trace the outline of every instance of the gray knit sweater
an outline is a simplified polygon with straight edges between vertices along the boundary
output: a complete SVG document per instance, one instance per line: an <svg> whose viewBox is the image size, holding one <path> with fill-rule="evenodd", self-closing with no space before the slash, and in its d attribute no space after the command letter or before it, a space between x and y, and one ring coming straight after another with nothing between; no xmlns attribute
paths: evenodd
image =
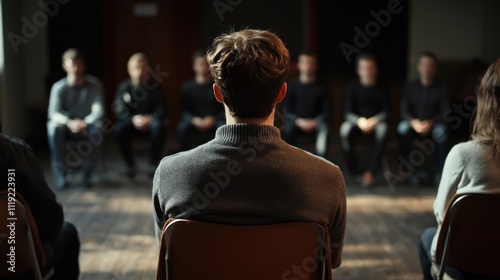
<svg viewBox="0 0 500 280"><path fill-rule="evenodd" d="M344 179L339 167L321 158L289 145L281 139L279 129L273 126L250 124L233 124L220 127L212 141L191 150L172 155L164 158L157 169L153 182L153 194L155 229L158 239L161 234L161 230L167 218L181 218L215 222L239 224L262 224L299 221L309 221L327 225L329 229L333 269L340 265L346 222L346 196Z"/></svg>
<svg viewBox="0 0 500 280"><path fill-rule="evenodd" d="M459 143L453 147L447 156L437 194L434 204L434 211L438 226L438 230L433 240L431 251L433 259L435 259L435 253L440 229L449 203L455 194L474 193L483 193L500 192L500 164L498 160L490 155L487 146L476 141L467 141L469 142Z"/></svg>

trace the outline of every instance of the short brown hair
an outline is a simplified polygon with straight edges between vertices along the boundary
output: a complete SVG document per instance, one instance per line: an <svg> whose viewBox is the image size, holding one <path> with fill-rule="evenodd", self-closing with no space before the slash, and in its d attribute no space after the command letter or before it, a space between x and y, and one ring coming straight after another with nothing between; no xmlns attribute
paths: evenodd
<svg viewBox="0 0 500 280"><path fill-rule="evenodd" d="M500 59L497 59L488 69L482 79L477 94L477 108L475 113L475 117L472 134L472 138L489 146L489 154L494 156L496 158L500 157Z"/></svg>
<svg viewBox="0 0 500 280"><path fill-rule="evenodd" d="M282 86L286 79L289 69L290 57L287 49L280 38L272 32L260 30L245 29L241 31L233 32L216 37L208 54L208 58L211 72L215 82L220 89L225 103L229 109L232 116L242 118L260 118L268 116L274 107L276 99Z"/></svg>
<svg viewBox="0 0 500 280"><path fill-rule="evenodd" d="M70 48L64 52L61 58L63 63L66 59L75 60L79 59L84 60L84 56L82 52L78 49L74 48Z"/></svg>

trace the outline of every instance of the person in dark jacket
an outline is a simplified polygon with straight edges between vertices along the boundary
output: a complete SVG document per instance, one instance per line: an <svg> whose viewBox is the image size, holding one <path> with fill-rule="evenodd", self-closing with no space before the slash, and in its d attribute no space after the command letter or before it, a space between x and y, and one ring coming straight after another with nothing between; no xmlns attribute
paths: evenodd
<svg viewBox="0 0 500 280"><path fill-rule="evenodd" d="M401 121L398 126L397 130L400 137L400 153L406 160L411 161L409 157L412 144L420 138L430 138L435 149L435 154L434 183L438 185L448 150L448 131L447 127L443 120L444 115L450 104L448 93L448 87L443 83L437 79L437 69L438 65L437 57L432 52L424 51L419 56L417 65L418 79L409 82L404 86L400 106ZM420 175L414 173L414 179L417 180ZM413 184L419 184L418 181Z"/></svg>
<svg viewBox="0 0 500 280"><path fill-rule="evenodd" d="M128 73L131 78L119 84L114 104L114 109L117 120L115 126L115 134L121 154L123 155L127 168L127 175L134 180L136 173L136 167L131 146L132 136L138 134L148 135L150 143L150 152L148 172L151 179L162 155L162 151L166 130L166 125L167 107L165 93L159 81L153 79L148 72L149 67L147 55L141 53L135 53L130 58L128 62Z"/></svg>

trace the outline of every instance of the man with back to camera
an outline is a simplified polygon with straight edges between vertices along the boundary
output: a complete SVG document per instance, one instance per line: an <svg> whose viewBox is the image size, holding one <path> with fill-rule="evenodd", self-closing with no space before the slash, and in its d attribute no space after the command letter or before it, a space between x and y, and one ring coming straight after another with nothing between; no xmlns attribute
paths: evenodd
<svg viewBox="0 0 500 280"><path fill-rule="evenodd" d="M131 143L133 135L140 134L149 136L150 148L148 172L151 179L162 156L162 149L166 131L165 124L167 113L167 108L164 91L159 82L152 79L148 73L148 57L143 53L135 53L129 58L127 67L130 78L122 82L118 87L114 104L114 108L117 120L115 126L115 134L119 149L125 161L127 168L126 174L131 180L135 179L136 173L136 166Z"/></svg>
<svg viewBox="0 0 500 280"><path fill-rule="evenodd" d="M283 135L285 140L292 145L296 145L296 136L303 134L315 134L316 138L316 154L324 158L326 157L327 153L329 130L329 123L331 112L331 100L329 91L326 85L318 81L317 76L317 71L318 67L317 56L311 52L304 51L299 54L298 62L299 78L290 83L285 101L287 121L283 130Z"/></svg>
<svg viewBox="0 0 500 280"><path fill-rule="evenodd" d="M450 105L447 86L437 79L437 57L432 52L424 51L419 55L417 64L418 78L414 81L408 83L404 86L400 106L400 112L402 120L399 124L397 130L400 137L400 154L408 161L410 153L410 146L420 138L431 138L435 149L434 184L438 186L447 153L447 126L442 120L445 112ZM419 174L414 174L412 179L413 185L419 185ZM430 145L420 144L424 146Z"/></svg>
<svg viewBox="0 0 500 280"><path fill-rule="evenodd" d="M194 134L201 132L209 132L214 134L217 128L224 124L224 113L223 106L214 98L212 86L213 82L205 52L198 51L193 54L193 71L196 73L194 79L184 83L181 89L181 105L182 117L178 127L178 135L180 150L183 151L192 148L192 142Z"/></svg>
<svg viewBox="0 0 500 280"><path fill-rule="evenodd" d="M62 56L62 66L67 75L52 86L49 103L47 128L49 145L52 155L56 189L65 188L68 184L67 176L74 168L78 168L82 160L84 169L84 184L89 187L91 174L97 160L98 144L90 138L96 135L102 127L102 119L104 112L102 99L103 91L101 82L95 77L84 73L86 66L84 56L79 50L72 48L64 52ZM77 143L76 156L68 157L66 151L66 147L69 140L87 141ZM89 150L82 148L86 146Z"/></svg>
<svg viewBox="0 0 500 280"><path fill-rule="evenodd" d="M390 104L390 96L388 88L378 79L378 73L377 60L372 54L366 53L361 53L356 60L356 65L357 73L359 78L347 84L345 89L344 98L344 121L341 125L340 130L341 145L347 165L348 170L351 175L358 175L358 165L357 156L354 149L355 138L363 136L373 136L372 150L370 160L364 169L361 184L362 187L368 187L373 184L374 179L374 175L378 168L385 146L388 133L388 126L387 121Z"/></svg>
<svg viewBox="0 0 500 280"><path fill-rule="evenodd" d="M236 224L265 224L296 221L315 222L326 226L329 232L332 268L340 266L346 219L346 199L344 178L339 168L326 160L289 145L281 139L280 130L274 126L275 106L285 98L287 87L285 82L289 69L289 54L280 38L268 31L244 30L220 36L215 39L208 55L212 75L215 81L213 88L216 99L224 105L227 124L218 128L214 140L190 150L166 157L160 163L153 181L153 195L155 230L158 240L165 222L170 218L178 218Z"/></svg>

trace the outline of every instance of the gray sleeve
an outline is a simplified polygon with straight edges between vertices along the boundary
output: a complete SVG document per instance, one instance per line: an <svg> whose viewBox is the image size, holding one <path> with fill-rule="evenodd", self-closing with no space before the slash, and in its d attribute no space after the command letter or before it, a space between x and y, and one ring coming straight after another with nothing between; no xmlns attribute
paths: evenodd
<svg viewBox="0 0 500 280"><path fill-rule="evenodd" d="M462 158L460 155L459 146L456 146L451 149L446 159L442 174L443 174L440 182L436 198L435 199L433 207L435 216L439 226L441 224L444 218L447 207L452 198L457 192L458 186L460 182L463 172L464 166Z"/></svg>
<svg viewBox="0 0 500 280"><path fill-rule="evenodd" d="M92 97L91 110L90 114L85 117L84 120L85 122L90 124L94 123L102 118L104 114L103 97L103 88L101 83L99 82L100 83L95 83L89 91Z"/></svg>
<svg viewBox="0 0 500 280"><path fill-rule="evenodd" d="M48 113L48 119L53 122L64 125L66 125L69 120L68 113L64 111L61 107L61 97L63 93L64 83L56 82L51 89L49 102Z"/></svg>

